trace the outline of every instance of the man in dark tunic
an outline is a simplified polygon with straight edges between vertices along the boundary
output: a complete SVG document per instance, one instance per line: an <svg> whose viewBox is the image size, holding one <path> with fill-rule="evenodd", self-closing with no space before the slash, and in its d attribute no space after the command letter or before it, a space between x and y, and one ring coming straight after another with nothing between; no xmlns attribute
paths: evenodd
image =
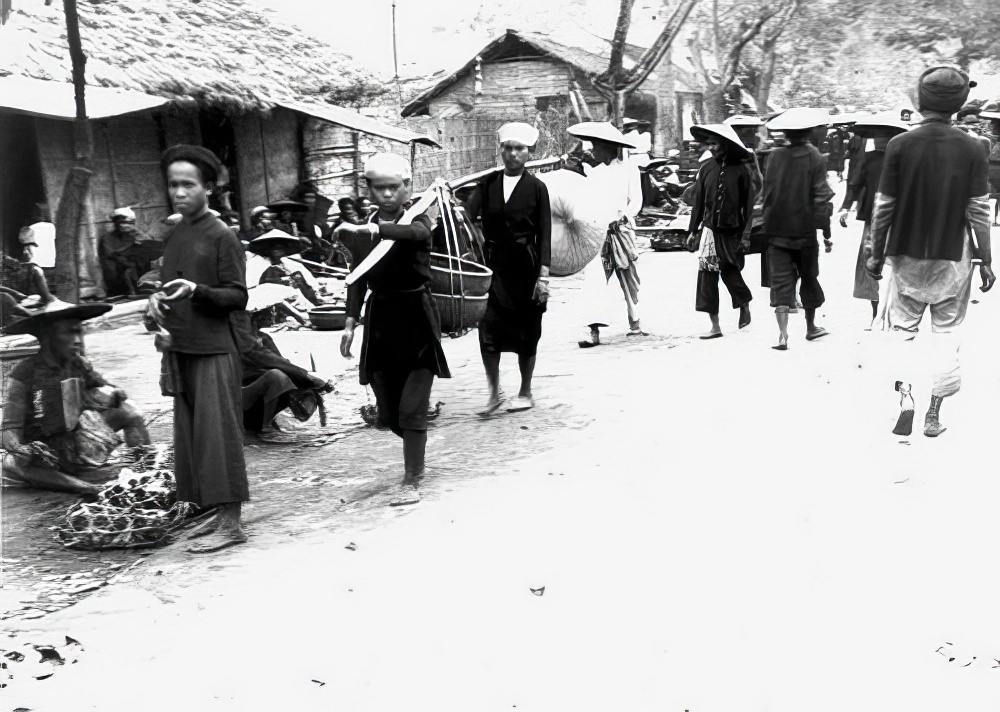
<svg viewBox="0 0 1000 712"><path fill-rule="evenodd" d="M834 192L827 182L826 161L815 146L808 142L815 128L826 125L827 118L818 112L806 109L791 109L768 123L769 129L784 132L791 145L771 151L763 186L763 231L768 240L768 266L771 285L771 305L775 310L780 333L776 350L787 350L789 312L796 307L795 288L797 281L801 279L800 296L805 312L807 327L806 339L811 341L827 335L827 330L815 325L815 312L826 300L819 282L819 246L816 232L829 223Z"/></svg>
<svg viewBox="0 0 1000 712"><path fill-rule="evenodd" d="M750 154L732 127L724 124L691 127L691 133L712 153L712 158L704 162L698 174L693 192L694 201L689 227L688 246L692 250L701 245L695 310L709 314L712 329L701 339L713 339L723 336L719 319L720 298L719 279L724 282L731 296L733 308L740 310L739 328L745 328L751 321L749 305L752 295L742 276L745 255L750 249L753 209L756 196L754 171L746 161Z"/></svg>
<svg viewBox="0 0 1000 712"><path fill-rule="evenodd" d="M942 399L959 391L961 384L957 331L965 317L971 293L975 261L979 261L983 292L990 291L996 279L992 270L987 178L988 158L978 140L951 125L952 116L964 105L970 90L969 76L961 69L945 65L925 69L918 82L919 110L925 118L917 128L891 139L886 150L884 165L874 207L871 227L873 251L866 265L873 278L879 279L887 257L892 263L892 296L888 324L899 338L913 340L926 310L930 310L933 339L939 353L947 354L947 362L937 365L923 434L934 438L945 431L939 420ZM895 389L901 393L901 412L893 433L910 435L914 412L911 379L897 380ZM905 370L909 358L897 354L893 366Z"/></svg>
<svg viewBox="0 0 1000 712"><path fill-rule="evenodd" d="M6 382L2 445L6 452L0 470L4 482L82 494L94 494L103 488L93 480L106 480L111 474L102 469L111 451L119 442L110 432L122 430L128 447L148 446L150 439L142 414L124 391L108 384L83 355L82 322L111 310L108 304L73 305L53 300L42 310L12 325L8 331L13 334L33 334L39 339L40 351L17 365Z"/></svg>
<svg viewBox="0 0 1000 712"><path fill-rule="evenodd" d="M504 169L486 177L467 203L467 210L472 219L481 216L487 264L494 272L485 316L479 325L480 347L489 387L489 400L481 414L488 415L499 409L502 403L500 388L500 363L502 352L512 352L518 355L521 383L517 397L509 404L508 412L516 412L532 408L532 379L548 294L548 279L551 251L551 221L549 195L544 183L524 170L524 166L530 156L530 149L538 140L538 130L528 124L513 121L500 127L498 134Z"/></svg>
<svg viewBox="0 0 1000 712"><path fill-rule="evenodd" d="M347 320L341 344L341 355L350 359L355 330L367 290L372 290L366 306L359 376L362 385L371 385L376 397L380 424L390 429L404 441L404 499L400 503L417 500L416 487L424 473L429 402L434 377L451 378L441 343L440 319L431 297L430 259L433 223L428 214L406 215L405 205L410 198L412 173L409 161L395 154L376 154L365 163L365 177L378 209L365 225L341 224L337 229L337 238L370 235L370 251L385 241L392 241L392 247L373 266L368 259L355 266L348 291Z"/></svg>
<svg viewBox="0 0 1000 712"><path fill-rule="evenodd" d="M855 125L855 133L865 139L871 138L874 142L874 150L869 152L863 165L849 181L839 219L842 227L847 227L847 215L853 204L857 202L856 218L864 223L862 238L856 263L853 297L871 301L873 321L878 314L879 300L878 282L868 273L865 264L871 253L871 214L883 167L886 146L893 136L906 132L910 128L894 117L881 116L861 121Z"/></svg>
<svg viewBox="0 0 1000 712"><path fill-rule="evenodd" d="M242 503L250 498L243 451L240 360L230 322L230 313L246 308L245 256L238 237L208 209L208 197L221 168L217 156L203 147L179 145L166 150L161 161L173 207L183 218L166 237L162 271L163 289L151 298L151 310L170 335L169 343L164 346L163 393L174 397L175 471L178 500L192 502L202 508L220 508L213 525L201 531L209 537L188 549L196 553L214 551L247 540L240 520Z"/></svg>

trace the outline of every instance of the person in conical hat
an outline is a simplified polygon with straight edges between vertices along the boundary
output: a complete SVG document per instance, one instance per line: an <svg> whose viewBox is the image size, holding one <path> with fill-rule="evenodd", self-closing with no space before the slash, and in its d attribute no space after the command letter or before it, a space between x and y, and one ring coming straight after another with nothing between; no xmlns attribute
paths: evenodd
<svg viewBox="0 0 1000 712"><path fill-rule="evenodd" d="M371 385L377 400L379 424L388 428L403 440L404 474L400 496L395 502L400 504L418 501L417 485L424 475L429 403L435 377L450 378L450 372L441 343L441 322L431 296L430 254L432 249L434 221L426 212L416 216L408 224L401 222L412 194L412 169L408 160L396 154L380 153L369 158L363 169L370 194L379 208L364 225L343 223L336 229L335 239L360 235L368 240L369 252L383 240L392 241L392 246L378 262L360 274L361 262L352 271L362 275L348 287L347 319L341 342L341 355L351 359L355 331L368 292L358 378L362 385Z"/></svg>
<svg viewBox="0 0 1000 712"><path fill-rule="evenodd" d="M810 142L815 129L826 124L827 120L821 112L808 109L790 109L767 123L768 129L784 131L790 145L773 150L769 156L763 187L763 221L762 230L768 241L767 263L771 288L771 304L774 308L779 329L778 343L774 348L780 351L788 350L788 314L796 308L795 285L801 280L800 296L806 319L806 339L811 342L827 335L827 331L815 323L816 310L825 302L825 296L819 281L819 251L817 231L829 228L834 192L827 182L826 160Z"/></svg>
<svg viewBox="0 0 1000 712"><path fill-rule="evenodd" d="M150 440L142 414L124 391L109 384L84 357L82 322L108 312L110 304L70 304L56 300L7 328L8 334L32 334L39 340L39 352L16 365L6 383L2 438L3 450L2 476L4 483L81 494L93 494L103 489L96 481L108 480L110 473L100 469L113 449L120 441L114 431L123 431L126 444L132 448L148 445Z"/></svg>
<svg viewBox="0 0 1000 712"><path fill-rule="evenodd" d="M693 190L694 200L689 226L688 247L692 250L700 248L695 310L708 314L712 328L701 339L715 339L723 336L719 318L720 300L719 285L720 277L730 293L733 308L739 310L739 329L745 328L751 322L750 307L752 294L743 279L744 256L750 248L753 208L756 195L755 180L752 170L744 160L751 154L731 126L724 124L692 126L690 134L712 153L712 158L704 163L699 171Z"/></svg>
<svg viewBox="0 0 1000 712"><path fill-rule="evenodd" d="M927 68L918 79L918 109L924 118L919 126L892 139L886 149L883 169L871 219L872 253L865 265L872 277L878 280L887 261L891 264L891 295L886 321L904 349L913 349L910 341L930 311L932 340L937 354L948 354L936 365L923 434L935 438L946 430L939 420L942 401L961 390L958 333L967 311L978 260L982 293L990 290L995 282L992 261L987 172L989 159L978 141L952 125L952 117L965 105L972 83L964 70L947 64ZM912 357L900 350L887 360L898 375L895 389L900 393L900 415L893 433L909 436L914 416Z"/></svg>
<svg viewBox="0 0 1000 712"><path fill-rule="evenodd" d="M909 126L901 121L895 115L866 117L855 124L855 134L864 140L871 139L874 143L874 149L866 154L861 168L855 172L849 183L838 219L842 227L846 227L849 210L857 202L856 218L864 223L855 270L853 297L871 302L873 321L878 314L879 302L879 285L866 270L865 264L871 253L871 216L884 162L885 150L891 138L909 130Z"/></svg>
<svg viewBox="0 0 1000 712"><path fill-rule="evenodd" d="M496 133L504 170L487 175L476 188L466 205L467 214L473 219L481 216L487 266L494 270L486 312L478 327L481 355L486 373L489 392L487 403L480 415L491 415L503 406L500 387L501 353L517 353L521 380L518 394L506 405L509 413L533 408L532 383L538 344L542 334L542 319L547 307L549 270L551 258L551 222L549 193L545 184L524 169L540 133L530 124L514 122L502 125Z"/></svg>
<svg viewBox="0 0 1000 712"><path fill-rule="evenodd" d="M641 326L638 304L640 282L636 264L638 259L634 233L634 218L642 208L642 187L640 173L636 165L623 156L623 149L635 149L636 145L609 122L583 122L567 128L569 134L589 142L592 146L579 163L569 166L586 176L593 199L600 202L591 207L603 213L602 219L608 223L607 235L600 254L584 271L585 286L582 291L588 315L588 337L577 343L582 349L601 345L600 328L609 326L610 320L605 312L608 301L606 286L612 275L616 277L625 300L630 337L648 335Z"/></svg>

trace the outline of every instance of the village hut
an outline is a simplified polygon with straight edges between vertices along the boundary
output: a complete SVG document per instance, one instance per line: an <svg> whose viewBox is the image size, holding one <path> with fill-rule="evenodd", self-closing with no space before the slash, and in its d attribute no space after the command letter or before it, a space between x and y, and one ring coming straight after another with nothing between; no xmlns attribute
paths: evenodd
<svg viewBox="0 0 1000 712"><path fill-rule="evenodd" d="M139 229L156 237L170 208L159 168L162 149L178 142L201 144L216 152L228 169L234 207L245 226L253 206L288 197L303 180L312 179L331 199L356 191L365 153L388 149L390 143L435 145L431 139L344 108L339 103L361 102L382 90L379 83L329 46L236 0L206 0L178 3L161 0L125 0L114 2L88 2L79 4L80 28L85 55L88 109L94 136L90 189L81 220L80 269L84 297L101 293L95 246L113 208L129 205L135 210ZM0 174L0 251L16 255L18 230L47 210L54 217L71 166L75 163L71 69L63 11L60 3L19 2L0 33L0 162L6 167Z"/></svg>
<svg viewBox="0 0 1000 712"><path fill-rule="evenodd" d="M608 117L608 100L594 88L594 79L608 70L611 48L610 41L584 33L560 34L508 29L503 35L495 39L462 66L416 96L402 110L403 117L427 117L432 120L461 118L472 121L492 120L495 124L514 118L543 123L554 115L561 118L561 125L543 132L544 152L556 156L564 146L558 142L565 139L565 125L585 118L588 111L596 121ZM684 130L701 111L702 93L691 68L683 68L668 57L626 101L625 116L651 125L654 152L661 153L685 139ZM646 48L626 44L624 63L626 68L639 60Z"/></svg>

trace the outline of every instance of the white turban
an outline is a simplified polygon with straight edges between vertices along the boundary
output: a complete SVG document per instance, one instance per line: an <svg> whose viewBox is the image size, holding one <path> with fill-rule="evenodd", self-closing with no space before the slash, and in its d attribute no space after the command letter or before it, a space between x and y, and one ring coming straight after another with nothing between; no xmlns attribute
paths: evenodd
<svg viewBox="0 0 1000 712"><path fill-rule="evenodd" d="M54 224L46 222L39 222L21 229L19 236L19 240L22 245L32 244L36 246L34 261L38 266L45 268L51 268L55 266L56 256L55 244L56 230Z"/></svg>
<svg viewBox="0 0 1000 712"><path fill-rule="evenodd" d="M111 215L111 219L119 218L134 222L136 221L136 215L131 207L125 207L121 208L118 208L113 211Z"/></svg>
<svg viewBox="0 0 1000 712"><path fill-rule="evenodd" d="M377 176L392 176L397 177L404 181L412 179L412 169L409 161L400 155L389 153L379 153L370 157L366 162L364 168L364 175L366 179L373 179Z"/></svg>
<svg viewBox="0 0 1000 712"><path fill-rule="evenodd" d="M501 145L508 142L514 142L530 147L536 145L539 135L539 131L533 126L529 124L521 122L510 122L501 126L497 131L498 141Z"/></svg>

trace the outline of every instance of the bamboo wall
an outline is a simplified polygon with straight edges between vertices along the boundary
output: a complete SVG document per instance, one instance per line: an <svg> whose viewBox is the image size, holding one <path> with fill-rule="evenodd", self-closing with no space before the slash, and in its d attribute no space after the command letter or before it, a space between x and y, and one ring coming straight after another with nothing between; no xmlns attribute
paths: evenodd
<svg viewBox="0 0 1000 712"><path fill-rule="evenodd" d="M398 152L410 158L409 145L362 133L312 117L306 117L303 127L303 142L305 169L308 176L316 185L321 194L335 201L342 197L355 197L368 194L363 175L364 162L371 156L380 152Z"/></svg>
<svg viewBox="0 0 1000 712"><path fill-rule="evenodd" d="M446 119L457 117L520 117L533 116L539 99L545 97L566 97L570 91L574 74L569 65L552 58L527 57L518 59L483 63L482 69L483 78L479 95L475 94L474 74L469 70L443 93L428 102L428 114L433 119ZM654 153L663 154L670 148L679 146L684 139L675 94L674 80L668 71L659 70L651 73L638 90L650 98L655 107L655 115L636 116L652 122ZM594 120L607 120L607 103L582 76L576 76ZM470 162L460 156L455 162L463 165ZM463 143L454 150L461 152L468 149ZM569 102L563 104L568 113Z"/></svg>
<svg viewBox="0 0 1000 712"><path fill-rule="evenodd" d="M266 117L256 113L246 114L233 117L238 172L240 181L240 198L243 209L242 219L246 221L249 211L254 207L287 198L296 188L302 177L302 155L299 143L299 116L291 111L276 107Z"/></svg>

